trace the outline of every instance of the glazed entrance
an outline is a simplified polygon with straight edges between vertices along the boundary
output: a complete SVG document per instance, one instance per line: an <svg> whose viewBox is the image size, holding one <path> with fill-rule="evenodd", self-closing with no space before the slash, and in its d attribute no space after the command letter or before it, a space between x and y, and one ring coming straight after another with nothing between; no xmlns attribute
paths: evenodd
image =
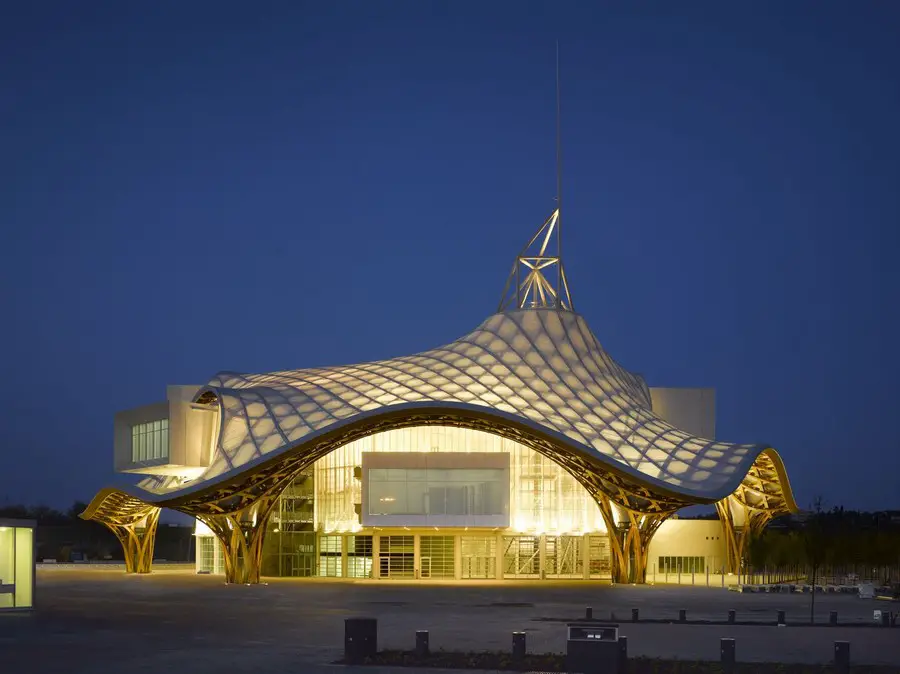
<svg viewBox="0 0 900 674"><path fill-rule="evenodd" d="M512 535L504 533L440 532L383 531L378 533L334 534L327 535L307 532L281 536L274 532L275 546L267 540L263 576L312 577L415 581L534 579L610 579L609 543L605 534L576 536L528 535ZM198 534L198 570L202 573L223 573L221 549L214 537Z"/></svg>
<svg viewBox="0 0 900 674"><path fill-rule="evenodd" d="M430 426L388 431L347 444L317 461L285 489L270 517L263 550L262 576L361 578L410 581L593 578L610 577L609 543L599 507L578 481L554 461L512 440L470 429ZM217 573L220 567L218 545L198 528L198 570Z"/></svg>

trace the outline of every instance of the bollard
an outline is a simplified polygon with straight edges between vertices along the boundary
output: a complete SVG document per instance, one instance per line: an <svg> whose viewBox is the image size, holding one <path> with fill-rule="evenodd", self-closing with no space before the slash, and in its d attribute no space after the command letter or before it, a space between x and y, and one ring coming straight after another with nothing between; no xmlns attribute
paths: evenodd
<svg viewBox="0 0 900 674"><path fill-rule="evenodd" d="M728 623L730 624L734 624L735 622L736 615L736 611L734 610L729 610L728 613Z"/></svg>
<svg viewBox="0 0 900 674"><path fill-rule="evenodd" d="M627 642L627 637L621 635L618 639L619 650L618 653L618 674L626 674L628 667Z"/></svg>
<svg viewBox="0 0 900 674"><path fill-rule="evenodd" d="M632 612L632 622L638 622L639 620L639 609L633 607Z"/></svg>
<svg viewBox="0 0 900 674"><path fill-rule="evenodd" d="M525 632L512 632L512 655L514 660L520 660L524 659L526 652L526 636Z"/></svg>
<svg viewBox="0 0 900 674"><path fill-rule="evenodd" d="M345 618L345 633L344 656L347 661L353 663L359 662L366 658L375 656L377 652L377 620L373 618Z"/></svg>
<svg viewBox="0 0 900 674"><path fill-rule="evenodd" d="M585 612L585 618L590 621L593 617L592 613L593 615L592 607L586 607Z"/></svg>
<svg viewBox="0 0 900 674"><path fill-rule="evenodd" d="M881 613L881 625L885 627L891 627L891 612L884 610Z"/></svg>
<svg viewBox="0 0 900 674"><path fill-rule="evenodd" d="M785 617L785 611L781 610L780 610L778 611L777 612L777 623L779 626L784 625L786 624Z"/></svg>
<svg viewBox="0 0 900 674"><path fill-rule="evenodd" d="M834 659L835 671L838 674L848 674L850 670L850 642L846 641L834 641Z"/></svg>
<svg viewBox="0 0 900 674"><path fill-rule="evenodd" d="M686 622L686 619L687 613L686 609L682 609L680 610L679 611L679 622L683 622L682 623Z"/></svg>
<svg viewBox="0 0 900 674"><path fill-rule="evenodd" d="M720 641L720 658L723 674L733 674L735 668L736 656L736 644L734 638L722 638Z"/></svg>
<svg viewBox="0 0 900 674"><path fill-rule="evenodd" d="M829 621L830 625L835 626L838 624L838 612L836 611L831 611L829 617Z"/></svg>
<svg viewBox="0 0 900 674"><path fill-rule="evenodd" d="M415 642L415 652L416 656L421 657L429 656L429 632L426 630L418 630L415 634L416 639Z"/></svg>

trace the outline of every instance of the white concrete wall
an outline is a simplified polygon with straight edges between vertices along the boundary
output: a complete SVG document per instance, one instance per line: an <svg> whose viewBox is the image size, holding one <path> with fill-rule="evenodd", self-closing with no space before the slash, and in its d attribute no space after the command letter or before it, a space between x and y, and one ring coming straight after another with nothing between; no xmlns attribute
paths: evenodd
<svg viewBox="0 0 900 674"><path fill-rule="evenodd" d="M680 429L705 439L715 440L715 390L711 388L667 388L655 387L650 389L653 412Z"/></svg>
<svg viewBox="0 0 900 674"><path fill-rule="evenodd" d="M217 429L218 411L215 406L197 405L191 403L199 388L195 386L168 386L167 391L170 424L169 431L169 464L173 466L198 467L208 467Z"/></svg>

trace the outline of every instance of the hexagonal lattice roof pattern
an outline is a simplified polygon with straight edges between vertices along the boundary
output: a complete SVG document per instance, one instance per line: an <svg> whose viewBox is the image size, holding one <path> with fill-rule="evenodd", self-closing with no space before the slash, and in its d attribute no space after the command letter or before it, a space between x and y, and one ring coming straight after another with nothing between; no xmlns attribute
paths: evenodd
<svg viewBox="0 0 900 674"><path fill-rule="evenodd" d="M168 495L239 472L262 460L286 451L353 419L406 405L410 408L464 406L513 416L563 439L573 449L600 460L650 485L659 485L670 491L707 500L722 498L735 490L765 446L727 443L696 437L672 426L652 412L649 391L643 379L625 370L608 356L581 316L570 311L546 309L523 309L494 314L469 334L445 346L414 355L356 365L295 370L249 375L224 372L214 377L200 395L214 393L222 409L220 434L212 463L201 477L187 484L150 478L141 484L144 489Z"/></svg>

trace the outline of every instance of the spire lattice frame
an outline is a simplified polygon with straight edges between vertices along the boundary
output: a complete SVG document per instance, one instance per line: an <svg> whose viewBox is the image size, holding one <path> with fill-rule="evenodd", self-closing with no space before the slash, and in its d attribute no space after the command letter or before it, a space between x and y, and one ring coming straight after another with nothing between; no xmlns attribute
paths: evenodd
<svg viewBox="0 0 900 674"><path fill-rule="evenodd" d="M498 310L500 312L512 309L554 309L574 311L565 271L560 254L559 225L560 212L557 208L538 230L517 257L506 283ZM556 252L551 254L554 247Z"/></svg>

